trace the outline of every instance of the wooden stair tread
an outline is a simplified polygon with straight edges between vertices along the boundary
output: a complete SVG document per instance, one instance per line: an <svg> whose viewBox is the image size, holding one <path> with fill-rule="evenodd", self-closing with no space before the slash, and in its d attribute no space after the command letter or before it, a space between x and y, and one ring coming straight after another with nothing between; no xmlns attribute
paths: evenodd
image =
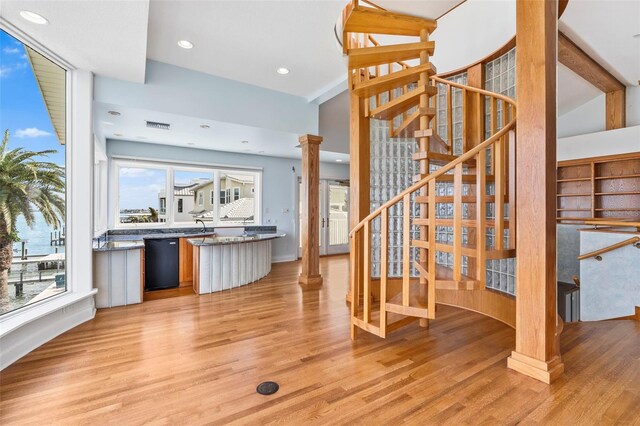
<svg viewBox="0 0 640 426"><path fill-rule="evenodd" d="M436 226L453 226L453 218L437 218L435 222L436 222ZM429 226L429 218L416 218L412 220L412 225L425 226ZM477 220L473 219L462 219L461 223L463 227L477 227ZM495 220L491 219L485 219L485 227L495 227ZM505 227L508 227L509 222L508 218L503 221Z"/></svg>
<svg viewBox="0 0 640 426"><path fill-rule="evenodd" d="M431 151L420 151L412 154L412 158L414 161L418 161L427 159L433 162L444 164L450 163L458 158L456 155L440 153ZM476 160L472 158L464 162L464 164L471 165L475 166Z"/></svg>
<svg viewBox="0 0 640 426"><path fill-rule="evenodd" d="M435 203L454 203L454 196L435 196ZM465 203L472 204L477 202L477 195L470 195L468 196L462 196L462 202ZM416 196L414 200L416 203L423 204L429 204L429 196ZM495 202L495 195L485 195L485 202L490 203ZM509 197L504 195L504 202L507 203L509 202Z"/></svg>
<svg viewBox="0 0 640 426"><path fill-rule="evenodd" d="M348 49L349 61L349 69L386 64L419 58L421 52L426 50L430 56L434 54L435 45L435 41L427 41L423 42L409 43L381 46Z"/></svg>
<svg viewBox="0 0 640 426"><path fill-rule="evenodd" d="M435 108L428 108L424 111L417 110L413 112L395 129L390 133L390 138L411 138L415 137L416 132L424 132L431 129L420 130L420 115L426 115L432 117L436 114Z"/></svg>
<svg viewBox="0 0 640 426"><path fill-rule="evenodd" d="M485 256L487 260L503 259L508 258L515 257L516 253L516 249L487 249L485 252ZM477 257L477 250L475 245L461 244L461 255L474 258ZM435 246L435 250L440 252L453 253L454 251L454 245L440 242L436 242ZM428 242L423 240L411 240L411 246L414 247L429 249Z"/></svg>
<svg viewBox="0 0 640 426"><path fill-rule="evenodd" d="M343 32L397 35L416 36L420 36L421 30L426 30L430 33L436 29L437 23L435 20L423 18L362 6L357 6L351 9L343 23Z"/></svg>
<svg viewBox="0 0 640 426"><path fill-rule="evenodd" d="M353 86L352 92L359 97L369 97L401 87L409 84L419 82L420 74L425 72L430 76L436 74L436 69L431 63L427 63L388 74L365 81L356 83Z"/></svg>
<svg viewBox="0 0 640 426"><path fill-rule="evenodd" d="M462 182L468 184L476 184L476 175L463 174L462 177ZM435 180L438 182L453 182L454 178L454 174L443 174ZM412 177L414 183L419 181L428 176L430 174L417 174ZM495 176L493 175L485 175L485 182L495 182Z"/></svg>
<svg viewBox="0 0 640 426"><path fill-rule="evenodd" d="M420 297L420 291L419 286L422 285L416 282L411 282L409 289L409 305L405 306L402 302L403 296L402 292L400 292L385 302L385 308L387 311L403 315L421 318L428 318L428 314L427 301L426 297Z"/></svg>
<svg viewBox="0 0 640 426"><path fill-rule="evenodd" d="M421 95L426 94L432 96L437 93L437 89L433 86L429 85L426 86L422 85L417 88L382 105L372 110L369 115L371 117L382 120L389 120L394 118L398 115L410 109L415 107L419 104ZM433 112L435 115L435 110Z"/></svg>

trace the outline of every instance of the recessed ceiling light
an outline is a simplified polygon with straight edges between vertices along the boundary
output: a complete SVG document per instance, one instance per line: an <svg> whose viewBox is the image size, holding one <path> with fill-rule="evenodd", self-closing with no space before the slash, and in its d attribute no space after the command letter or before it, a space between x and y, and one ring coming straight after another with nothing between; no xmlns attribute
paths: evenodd
<svg viewBox="0 0 640 426"><path fill-rule="evenodd" d="M108 115L109 114L113 116L120 116L121 114L120 112L111 110L112 111L108 111Z"/></svg>
<svg viewBox="0 0 640 426"><path fill-rule="evenodd" d="M279 67L276 71L278 74L285 75L289 73L291 71L288 68L284 67Z"/></svg>
<svg viewBox="0 0 640 426"><path fill-rule="evenodd" d="M187 145L192 146L194 146L196 144L192 142L188 142Z"/></svg>
<svg viewBox="0 0 640 426"><path fill-rule="evenodd" d="M205 124L201 124L200 127L204 129L209 129L210 127L209 125Z"/></svg>
<svg viewBox="0 0 640 426"><path fill-rule="evenodd" d="M120 137L124 135L120 133L114 133L113 136Z"/></svg>
<svg viewBox="0 0 640 426"><path fill-rule="evenodd" d="M265 151L261 150L262 151L258 151L258 153L263 154L261 153L265 153Z"/></svg>
<svg viewBox="0 0 640 426"><path fill-rule="evenodd" d="M179 40L177 43L179 47L183 48L184 49L191 49L194 47L193 43L187 40Z"/></svg>
<svg viewBox="0 0 640 426"><path fill-rule="evenodd" d="M241 143L243 144L247 144L250 142L246 140L242 140Z"/></svg>
<svg viewBox="0 0 640 426"><path fill-rule="evenodd" d="M36 13L29 11L24 10L20 12L20 16L24 19L30 22L37 24L43 25L48 23L48 20L42 16Z"/></svg>
<svg viewBox="0 0 640 426"><path fill-rule="evenodd" d="M338 162L342 162L344 160L340 159L337 159L334 161Z"/></svg>

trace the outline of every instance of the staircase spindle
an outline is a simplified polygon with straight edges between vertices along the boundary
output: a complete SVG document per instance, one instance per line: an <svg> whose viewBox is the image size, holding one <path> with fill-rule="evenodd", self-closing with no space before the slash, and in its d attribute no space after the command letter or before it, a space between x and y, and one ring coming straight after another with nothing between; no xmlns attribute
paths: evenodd
<svg viewBox="0 0 640 426"><path fill-rule="evenodd" d="M403 197L403 274L403 306L409 306L410 276L410 260L411 238L411 231L410 222L411 216L410 214L411 198L409 193Z"/></svg>
<svg viewBox="0 0 640 426"><path fill-rule="evenodd" d="M476 157L476 231L477 235L476 242L476 278L483 289L486 284L486 160L487 150L481 150Z"/></svg>
<svg viewBox="0 0 640 426"><path fill-rule="evenodd" d="M360 283L358 278L359 260L359 250L360 246L359 241L359 232L357 231L351 236L350 245L350 279L351 301L350 307L351 311L351 340L355 339L357 336L357 328L355 324L355 320L359 313L359 291Z"/></svg>
<svg viewBox="0 0 640 426"><path fill-rule="evenodd" d="M452 91L452 86L448 85L446 86L447 94L447 141L449 145L449 154L452 155L453 153L453 144L454 146L453 137L453 109L452 104L453 106Z"/></svg>
<svg viewBox="0 0 640 426"><path fill-rule="evenodd" d="M462 171L463 173L462 163L455 166L454 175L454 180L453 197L454 201L453 212L453 278L456 282L461 280L462 254Z"/></svg>
<svg viewBox="0 0 640 426"><path fill-rule="evenodd" d="M469 121L468 119L470 106L468 101L467 90L462 88L462 98L461 96L462 102L462 150L461 154L467 153L467 145L469 136L469 132L468 127Z"/></svg>
<svg viewBox="0 0 640 426"><path fill-rule="evenodd" d="M436 292L436 180L432 179L428 184L428 240L428 296L427 303L428 319L434 319L436 306L435 302Z"/></svg>
<svg viewBox="0 0 640 426"><path fill-rule="evenodd" d="M370 221L366 221L363 229L364 237L364 246L363 263L364 277L363 300L364 307L363 316L364 323L369 323L371 320L371 238Z"/></svg>
<svg viewBox="0 0 640 426"><path fill-rule="evenodd" d="M494 174L495 184L495 206L494 210L495 214L495 236L494 245L496 250L502 250L504 246L504 183L504 137L501 137L496 140L494 152L495 152L495 170Z"/></svg>
<svg viewBox="0 0 640 426"><path fill-rule="evenodd" d="M509 248L516 249L516 225L517 221L516 206L516 199L517 195L516 184L516 157L517 153L516 148L516 133L514 130L510 130L507 135L510 155L509 156L509 201Z"/></svg>
<svg viewBox="0 0 640 426"><path fill-rule="evenodd" d="M380 260L381 258L380 271L380 332L382 338L386 337L386 325L387 321L386 316L387 289L388 267L388 208L384 208L381 213L381 253Z"/></svg>

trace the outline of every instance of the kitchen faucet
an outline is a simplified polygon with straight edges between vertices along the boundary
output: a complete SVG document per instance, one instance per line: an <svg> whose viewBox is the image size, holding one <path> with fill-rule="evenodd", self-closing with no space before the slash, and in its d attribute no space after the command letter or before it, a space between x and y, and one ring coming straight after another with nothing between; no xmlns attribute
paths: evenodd
<svg viewBox="0 0 640 426"><path fill-rule="evenodd" d="M205 233L206 231L206 226L203 220L199 219L196 219L195 223L199 223L198 222L202 223L203 229L202 228L202 233Z"/></svg>

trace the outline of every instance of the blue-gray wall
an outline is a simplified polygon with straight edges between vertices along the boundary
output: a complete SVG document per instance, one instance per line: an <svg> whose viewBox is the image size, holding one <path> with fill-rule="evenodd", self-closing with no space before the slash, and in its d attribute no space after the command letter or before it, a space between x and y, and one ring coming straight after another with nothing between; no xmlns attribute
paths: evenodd
<svg viewBox="0 0 640 426"><path fill-rule="evenodd" d="M104 103L144 109L263 128L278 130L296 134L318 134L319 105L309 102L304 98L235 81L155 61L147 61L145 85L99 76L94 77L94 101Z"/></svg>
<svg viewBox="0 0 640 426"><path fill-rule="evenodd" d="M297 258L297 245L295 236L296 228L296 220L298 207L296 202L297 184L297 179L301 172L301 164L300 160L205 150L118 140L107 140L107 154L110 159L114 156L136 157L140 159L217 164L224 164L249 167L261 167L263 172L262 182L262 197L263 201L262 212L262 221L264 225L269 220L277 225L279 230L287 234L286 238L280 239L275 242L273 256L275 261L293 260ZM321 178L349 179L349 166L344 164L326 163L321 163L320 170ZM109 212L114 211L110 205ZM288 213L282 210L288 208Z"/></svg>

